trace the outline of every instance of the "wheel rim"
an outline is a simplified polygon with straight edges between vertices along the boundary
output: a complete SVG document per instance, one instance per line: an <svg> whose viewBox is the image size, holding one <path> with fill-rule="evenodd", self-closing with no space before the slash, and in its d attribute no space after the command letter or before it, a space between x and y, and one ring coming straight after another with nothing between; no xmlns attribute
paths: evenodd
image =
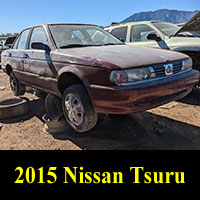
<svg viewBox="0 0 200 200"><path fill-rule="evenodd" d="M11 76L10 84L11 86L11 90L14 92L16 92L17 88L17 82L13 76Z"/></svg>
<svg viewBox="0 0 200 200"><path fill-rule="evenodd" d="M65 112L68 119L72 124L76 126L80 126L83 121L84 115L84 110L83 106L81 102L74 94L71 93L66 96L64 104L65 108Z"/></svg>

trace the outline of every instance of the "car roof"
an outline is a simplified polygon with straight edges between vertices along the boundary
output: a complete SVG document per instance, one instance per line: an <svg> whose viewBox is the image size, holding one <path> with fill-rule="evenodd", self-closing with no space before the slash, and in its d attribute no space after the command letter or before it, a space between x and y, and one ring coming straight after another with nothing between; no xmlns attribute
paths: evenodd
<svg viewBox="0 0 200 200"><path fill-rule="evenodd" d="M105 28L108 28L122 26L129 25L138 24L142 24L140 23L144 24L157 23L162 21L156 20L153 20L149 21L143 21L131 22L117 23L113 23L112 25L112 22L110 26L106 26Z"/></svg>
<svg viewBox="0 0 200 200"><path fill-rule="evenodd" d="M100 26L92 24L77 23L47 23L45 24L40 24L28 27L24 28L21 32L25 30L34 28L35 27L42 26L57 25L74 25L89 26L93 26L100 27Z"/></svg>
<svg viewBox="0 0 200 200"><path fill-rule="evenodd" d="M98 26L93 24L77 23L48 23L44 25L82 25L85 26L83 25L88 26Z"/></svg>
<svg viewBox="0 0 200 200"><path fill-rule="evenodd" d="M97 25L91 24L77 23L48 23L44 24L41 24L35 25L27 28L25 29L37 27L39 26L43 26L56 25L74 25L89 26L99 26Z"/></svg>

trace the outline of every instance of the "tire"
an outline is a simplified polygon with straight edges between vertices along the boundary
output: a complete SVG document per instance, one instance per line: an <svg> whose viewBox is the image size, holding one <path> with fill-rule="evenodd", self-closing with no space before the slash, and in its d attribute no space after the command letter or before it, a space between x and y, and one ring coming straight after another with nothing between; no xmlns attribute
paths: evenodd
<svg viewBox="0 0 200 200"><path fill-rule="evenodd" d="M49 120L58 121L63 117L64 117L62 107L62 99L61 99L58 97L52 94L48 94L46 97L45 102L45 106L47 114L47 116L51 119Z"/></svg>
<svg viewBox="0 0 200 200"><path fill-rule="evenodd" d="M13 72L11 72L10 75L10 85L12 92L15 96L23 96L25 93L26 89L25 85L22 84L18 81Z"/></svg>
<svg viewBox="0 0 200 200"><path fill-rule="evenodd" d="M76 132L83 133L88 131L95 127L96 124L98 119L98 114L94 112L94 110L87 92L83 85L77 84L78 85L73 85L67 88L64 92L62 100L62 104L64 115L66 119L69 124Z"/></svg>
<svg viewBox="0 0 200 200"><path fill-rule="evenodd" d="M27 113L30 109L30 107L28 99L24 98L8 98L6 99L0 100L0 119L8 119L18 117L23 115Z"/></svg>
<svg viewBox="0 0 200 200"><path fill-rule="evenodd" d="M67 132L70 128L68 124L64 118L62 120L56 121L51 121L46 113L42 118L45 123L44 126L43 131L46 133L54 134L58 134Z"/></svg>

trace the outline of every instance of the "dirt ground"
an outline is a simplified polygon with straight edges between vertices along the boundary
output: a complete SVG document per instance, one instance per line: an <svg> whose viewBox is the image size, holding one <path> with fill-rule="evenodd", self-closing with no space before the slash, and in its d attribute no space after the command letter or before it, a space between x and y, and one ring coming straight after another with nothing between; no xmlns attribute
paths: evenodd
<svg viewBox="0 0 200 200"><path fill-rule="evenodd" d="M184 149L193 150L200 149L200 89L194 89L190 95L181 100L144 112L124 116L100 115L100 116L97 126L89 132L85 134L77 134L69 127L65 133L59 134L48 134L43 131L44 124L42 120L42 117L45 113L44 99L36 97L31 94L25 94L25 97L30 98L31 111L24 116L18 118L7 120L0 120L0 125L2 125L2 129L0 131L0 150L52 150L56 149L65 150L144 150L158 150L162 149L167 150L175 150ZM13 96L10 89L8 76L0 70L0 99L8 98Z"/></svg>

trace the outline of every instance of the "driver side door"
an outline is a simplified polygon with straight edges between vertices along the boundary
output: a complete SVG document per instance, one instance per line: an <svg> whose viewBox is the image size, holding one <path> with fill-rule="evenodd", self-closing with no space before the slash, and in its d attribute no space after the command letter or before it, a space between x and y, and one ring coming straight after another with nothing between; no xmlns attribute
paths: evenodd
<svg viewBox="0 0 200 200"><path fill-rule="evenodd" d="M130 41L126 44L133 46L139 46L155 48L161 48L160 43L154 40L148 40L147 37L149 34L153 34L153 33L158 35L159 37L159 34L155 32L155 30L148 25L144 24L138 24L140 25L135 25L131 26Z"/></svg>

